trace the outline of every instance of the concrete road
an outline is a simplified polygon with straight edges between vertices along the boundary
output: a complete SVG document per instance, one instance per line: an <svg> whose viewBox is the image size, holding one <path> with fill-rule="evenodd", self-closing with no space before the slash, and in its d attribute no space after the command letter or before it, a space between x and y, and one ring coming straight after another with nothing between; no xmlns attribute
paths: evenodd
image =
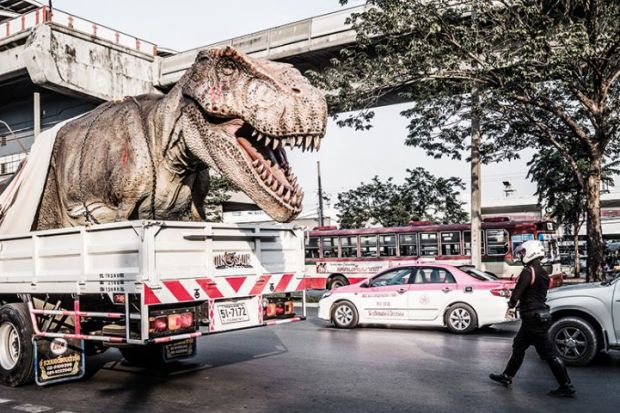
<svg viewBox="0 0 620 413"><path fill-rule="evenodd" d="M336 330L314 317L315 310L305 322L224 334L199 339L199 354L195 359L177 364L167 373L124 366L119 353L113 350L89 360L90 377L82 381L43 388L32 386L17 388L0 388L0 412L154 412L339 412L617 412L620 407L620 354L599 357L592 367L569 369L579 393L575 400L551 398L545 394L556 384L546 366L531 349L512 389L505 389L487 380L488 372L501 371L508 357L515 326L490 329L468 336L459 336L436 330L361 328L353 330Z"/></svg>

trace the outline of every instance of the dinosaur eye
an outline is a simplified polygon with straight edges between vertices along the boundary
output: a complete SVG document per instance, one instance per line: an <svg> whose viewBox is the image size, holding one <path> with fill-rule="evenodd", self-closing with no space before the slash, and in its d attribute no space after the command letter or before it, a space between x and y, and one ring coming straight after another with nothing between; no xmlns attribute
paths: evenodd
<svg viewBox="0 0 620 413"><path fill-rule="evenodd" d="M234 63L230 60L226 60L222 62L221 67L221 73L226 76L230 76L231 75L236 71L236 67Z"/></svg>

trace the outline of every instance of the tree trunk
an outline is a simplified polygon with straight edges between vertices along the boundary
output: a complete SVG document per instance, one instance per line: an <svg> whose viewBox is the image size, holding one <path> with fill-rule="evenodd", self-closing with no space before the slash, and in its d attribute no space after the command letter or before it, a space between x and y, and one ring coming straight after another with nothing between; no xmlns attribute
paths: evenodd
<svg viewBox="0 0 620 413"><path fill-rule="evenodd" d="M588 178L586 192L587 238L588 267L586 281L603 281L604 255L604 245L600 212L600 193L601 171L601 158L598 154L591 156L591 161L588 173Z"/></svg>
<svg viewBox="0 0 620 413"><path fill-rule="evenodd" d="M574 244L574 277L577 278L580 276L580 264L579 241L579 229L577 225L575 225L574 228L575 229L573 238Z"/></svg>

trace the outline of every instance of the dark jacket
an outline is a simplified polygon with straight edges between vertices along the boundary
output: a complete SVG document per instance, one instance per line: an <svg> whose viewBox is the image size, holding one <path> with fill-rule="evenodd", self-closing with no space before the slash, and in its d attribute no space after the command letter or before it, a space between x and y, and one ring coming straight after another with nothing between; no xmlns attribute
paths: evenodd
<svg viewBox="0 0 620 413"><path fill-rule="evenodd" d="M542 267L539 259L533 261L523 269L518 278L517 283L512 293L509 303L509 308L515 308L518 303L518 308L521 314L537 310L547 309L546 299L549 282L549 278L547 273ZM534 281L532 284L532 267L535 274Z"/></svg>

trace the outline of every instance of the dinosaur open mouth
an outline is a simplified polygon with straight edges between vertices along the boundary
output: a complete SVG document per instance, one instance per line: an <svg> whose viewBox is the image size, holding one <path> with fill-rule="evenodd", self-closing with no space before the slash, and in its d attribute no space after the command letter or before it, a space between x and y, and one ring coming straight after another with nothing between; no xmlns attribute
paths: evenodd
<svg viewBox="0 0 620 413"><path fill-rule="evenodd" d="M293 172L286 155L285 147L299 148L303 151L310 150L318 150L320 146L322 135L316 134L307 135L283 136L279 137L267 135L258 131L248 123L236 119L228 122L239 146L243 149L248 158L248 162L253 168L255 173L275 196L294 210L300 210L304 194L297 182L297 178Z"/></svg>

